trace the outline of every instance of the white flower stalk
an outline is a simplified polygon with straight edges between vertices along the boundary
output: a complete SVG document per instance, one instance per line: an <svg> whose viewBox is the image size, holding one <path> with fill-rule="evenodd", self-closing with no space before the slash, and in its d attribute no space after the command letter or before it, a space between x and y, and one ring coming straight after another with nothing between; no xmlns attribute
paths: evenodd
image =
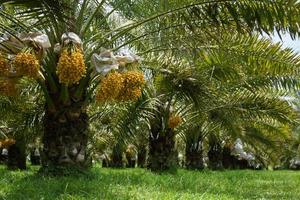
<svg viewBox="0 0 300 200"><path fill-rule="evenodd" d="M61 45L58 43L57 42L54 46L54 52L58 54L61 52Z"/></svg>
<svg viewBox="0 0 300 200"><path fill-rule="evenodd" d="M111 71L112 70L118 70L119 64L117 61L117 60L112 51L108 50L102 50L100 54L93 54L91 60L97 72L103 75L105 75Z"/></svg>
<svg viewBox="0 0 300 200"><path fill-rule="evenodd" d="M141 61L140 57L137 56L137 55L130 53L126 55L121 55L115 56L119 64L119 65L124 66L127 64L134 63L134 62L139 63L140 59Z"/></svg>
<svg viewBox="0 0 300 200"><path fill-rule="evenodd" d="M68 45L66 44L72 43L78 45L82 46L80 45L82 45L82 41L78 35L72 32L66 32L68 33L64 33L61 38L63 45Z"/></svg>
<svg viewBox="0 0 300 200"><path fill-rule="evenodd" d="M1 38L0 39L0 44L1 42L0 49L1 51L6 53L9 54L16 54L20 52L21 50L27 46L32 46L32 42L33 43L35 47L39 47L39 49L43 51L51 47L51 44L47 35L40 33L21 33L16 36L6 35L5 35Z"/></svg>
<svg viewBox="0 0 300 200"><path fill-rule="evenodd" d="M51 47L51 44L47 35L46 34L36 33L27 33L29 34L24 34L20 36L20 38L24 43L28 43L33 42L42 49L47 49Z"/></svg>
<svg viewBox="0 0 300 200"><path fill-rule="evenodd" d="M110 50L102 49L100 54L96 54L96 53L92 55L92 63L98 73L105 75L111 71L112 70L122 70L118 67L124 67L128 64L133 63L139 63L141 59L140 58L140 57L132 53L128 52L122 53L122 55L114 55L112 51Z"/></svg>

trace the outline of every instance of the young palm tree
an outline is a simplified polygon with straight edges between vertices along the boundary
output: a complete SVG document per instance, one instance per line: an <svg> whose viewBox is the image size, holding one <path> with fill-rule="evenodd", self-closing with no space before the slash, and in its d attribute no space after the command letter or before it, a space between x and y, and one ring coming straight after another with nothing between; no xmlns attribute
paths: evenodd
<svg viewBox="0 0 300 200"><path fill-rule="evenodd" d="M42 89L46 100L44 121L44 135L43 139L44 149L43 155L44 159L43 165L45 168L60 166L75 166L83 168L89 165L89 161L87 153L88 125L87 107L93 99L94 91L104 74L113 68L121 70L122 66L130 59L120 57L117 64L114 59L109 60L113 55L109 52L100 51L102 47L116 51L126 47L142 55L163 50L167 48L173 48L171 44L181 38L199 36L191 34L196 30L208 39L210 31L223 31L229 28L233 31L250 32L254 30L269 33L275 31L288 31L293 36L298 35L298 16L300 4L295 0L279 1L235 1L212 0L206 1L158 1L149 5L149 1L141 1L135 2L124 0L111 1L107 0L75 0L69 1L47 0L10 0L1 2L1 9L0 28L8 37L1 42L1 47L4 57L13 65L13 69L4 80L15 80L25 76L35 79ZM25 34L30 31L37 32L38 34ZM93 70L96 64L97 70ZM21 35L17 33L26 33Z"/></svg>
<svg viewBox="0 0 300 200"><path fill-rule="evenodd" d="M199 60L203 60L196 65L199 72L207 76L204 80L208 80L205 85L210 88L211 93L206 100L210 104L200 103L206 107L198 107L201 117L198 123L211 124L216 124L212 127L219 127L210 137L211 148L209 152L210 157L213 161L214 169L221 165L221 161L222 147L219 140L223 140L230 136L234 142L237 138L241 138L254 146L259 142L272 141L272 135L281 134L280 128L286 124L294 124L296 117L295 112L282 97L291 94L289 90L297 89L299 85L296 74L299 74L299 56L288 49L281 49L280 45L271 43L270 41L256 37L247 37L240 35L220 38L221 43L212 45L203 50L198 50L199 54ZM199 147L200 138L203 142L202 136L204 133L199 125L197 134L192 128L198 126L197 122L190 121L196 125L187 125L184 136L187 143L187 149L193 149L193 146ZM224 137L216 137L216 135L221 135ZM197 158L202 159L202 155ZM188 164L193 161L187 161ZM270 135L266 135L267 131Z"/></svg>
<svg viewBox="0 0 300 200"><path fill-rule="evenodd" d="M41 133L42 129L40 122L43 116L43 110L41 106L45 103L37 85L32 83L27 80L22 81L22 92L19 97L15 98L7 98L1 97L0 100L1 113L0 122L2 124L2 128L0 131L0 138L2 142L2 147L8 149L8 160L7 164L9 169L26 169L26 155L27 145L30 143L34 143L37 138L41 137ZM13 141L9 144L5 144L5 141ZM34 97L32 96L34 93Z"/></svg>
<svg viewBox="0 0 300 200"><path fill-rule="evenodd" d="M187 144L187 159L191 158L195 161L189 160L185 163L197 163L201 166L202 153L201 144L203 135L208 134L205 125L216 124L212 127L219 127L210 138L211 144L210 158L214 159L216 164L221 166L222 145L216 140L220 138L214 135L219 135L218 131L227 136L232 136L233 139L251 137L251 134L243 135L249 131L251 126L258 130L258 124L263 124L259 128L263 130L269 126L279 131L278 126L288 123L294 123L295 114L292 108L280 97L288 95L289 91L300 87L296 76L299 72L299 56L288 49L282 49L279 44L273 44L268 40L257 36L237 35L224 35L217 42L209 41L209 45L195 39L191 41L185 39L186 45L177 51L185 51L185 54L181 53L180 57L174 49L174 57L163 57L161 61L165 69L160 72L164 75L157 75L156 79L160 80L156 87L158 91L156 92L167 99L171 97L183 105L188 102L193 103L195 108L199 115L198 121L189 121L184 133ZM175 134L167 134L163 133L168 112L164 108L171 101L161 100L157 109L159 114L155 118L154 125L160 134L152 134L156 140L165 135L167 142L174 144ZM160 163L168 165L166 152L173 152L169 150L162 151L161 148L152 148L162 154ZM168 145L159 145L158 141L148 147L157 145L168 149ZM262 130L260 140L265 138ZM258 134L253 134L252 140L257 141L253 138ZM154 159L161 157L155 154ZM188 155L193 153L198 157ZM162 86L163 90L159 91Z"/></svg>
<svg viewBox="0 0 300 200"><path fill-rule="evenodd" d="M203 115L199 114L194 117L190 120L186 120L184 124L181 127L179 131L179 136L183 138L183 140L185 143L185 165L187 169L194 169L199 170L204 169L205 165L204 164L204 156L205 146L207 139L208 135L213 133L218 128L218 124L216 123L209 122L208 120L203 119ZM194 116L196 112L195 111Z"/></svg>
<svg viewBox="0 0 300 200"><path fill-rule="evenodd" d="M142 95L136 102L132 103L117 104L112 102L108 103L101 107L97 106L91 106L89 110L90 116L91 114L90 120L94 133L91 134L91 138L93 146L98 150L99 150L103 153L106 152L110 158L109 167L124 167L124 154L128 145L142 146L146 144L147 146L147 124L145 120L151 115L150 111L155 103L155 102L148 98L147 91L145 88ZM141 159L144 160L143 166L146 162L145 157Z"/></svg>

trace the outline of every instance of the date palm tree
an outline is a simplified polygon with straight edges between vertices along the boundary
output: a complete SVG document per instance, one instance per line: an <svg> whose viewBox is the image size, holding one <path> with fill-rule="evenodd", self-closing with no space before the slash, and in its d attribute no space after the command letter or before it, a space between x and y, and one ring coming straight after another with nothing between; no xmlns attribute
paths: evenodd
<svg viewBox="0 0 300 200"><path fill-rule="evenodd" d="M42 89L46 101L45 106L45 113L43 121L44 131L43 143L44 147L43 158L43 165L45 169L60 166L68 166L84 168L89 165L87 150L89 118L87 114L87 106L93 101L95 91L103 76L97 72L106 72L102 59L100 69L94 70L95 60L103 55L101 48L111 49L115 52L124 48L128 48L141 55L156 53L171 48L173 43L180 42L180 38L199 37L192 32L196 31L205 38L210 38L210 33L227 30L238 32L249 32L256 31L270 33L274 31L287 31L293 36L298 36L298 28L300 4L296 0L281 1L283 0L271 1L230 0L226 1L221 0L195 1L191 0L181 1L156 1L149 6L149 1L139 1L135 2L124 0L81 0L64 1L52 0L8 0L1 3L0 30L8 36L1 43L1 49L6 58L14 64L21 73L14 73L4 79L18 79L24 76L29 76L37 81ZM77 68L70 71L66 70L67 63L70 68L76 66ZM49 40L44 44L45 36L39 34L45 34ZM29 31L39 33L27 35ZM28 56L28 52L36 57ZM28 69L24 66L34 66ZM64 55L65 60L60 59ZM73 62L78 64L69 64Z"/></svg>
<svg viewBox="0 0 300 200"><path fill-rule="evenodd" d="M12 98L2 97L0 99L1 115L0 119L1 127L0 134L0 138L2 141L9 140L14 141L8 145L4 145L8 150L8 160L7 165L9 169L26 169L26 151L29 143L34 143L37 139L41 137L42 129L40 122L43 116L43 110L44 100L40 90L37 84L34 84L32 81L24 80L22 82L22 93L17 97Z"/></svg>
<svg viewBox="0 0 300 200"><path fill-rule="evenodd" d="M282 96L292 95L295 90L299 87L297 77L299 70L299 56L288 49L283 49L280 44L273 44L267 39L260 38L256 36L246 36L240 35L226 37L225 34L218 44L214 44L204 50L198 50L199 54L199 63L197 68L201 74L206 74L204 80L208 80L205 85L208 86L211 92L211 97L206 100L207 104L203 102L199 104L206 107L198 107L199 117L192 121L188 121L183 133L187 146L187 159L189 159L189 154L198 154L199 161L187 160L186 163L199 163L199 167L195 166L187 166L190 168L200 168L201 160L203 156L201 147L207 134L211 145L209 156L214 161L212 169L218 166L222 166L221 162L222 148L221 141L225 141L231 138L232 143L238 138L242 138L245 142L254 147L261 143L268 147L272 147L271 143L278 134L277 141L284 141L285 137L281 129L287 124L292 125L298 121L294 110Z"/></svg>
<svg viewBox="0 0 300 200"><path fill-rule="evenodd" d="M184 41L186 45L172 51L171 56L165 56L155 60L158 66L165 66L162 71L159 67L154 74L155 95L159 102L154 110L153 118L149 120L150 133L149 140L149 165L152 170L161 170L170 168L176 161L175 136L181 131L168 128L167 122L172 112L172 107L179 107L181 111L186 105L193 104L198 117L196 120L183 120L187 123L184 136L187 146L187 159L192 158L185 163L194 163L200 167L190 165L189 168L201 168L203 137L209 134L211 147L210 156L215 162L211 165L221 166L222 147L217 140L230 137L232 141L241 138L253 146L259 142L267 143L273 138L266 135L273 135L281 133L280 127L286 124L294 125L296 118L295 112L282 97L299 87L299 82L297 78L299 71L299 56L289 49L283 49L280 44L273 44L270 40L257 36L239 35L224 35L216 42L210 40L208 45L196 39ZM179 50L184 52L179 55ZM212 130L217 131L212 134ZM220 132L223 137L219 137Z"/></svg>

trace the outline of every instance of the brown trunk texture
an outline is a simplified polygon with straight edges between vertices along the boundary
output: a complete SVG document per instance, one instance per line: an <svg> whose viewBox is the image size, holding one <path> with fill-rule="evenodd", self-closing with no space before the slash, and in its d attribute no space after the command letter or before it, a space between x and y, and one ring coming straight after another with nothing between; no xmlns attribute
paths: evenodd
<svg viewBox="0 0 300 200"><path fill-rule="evenodd" d="M136 163L136 159L131 156L133 155L126 154L126 161L127 159L126 167L129 168L135 168Z"/></svg>
<svg viewBox="0 0 300 200"><path fill-rule="evenodd" d="M4 149L0 147L0 164L6 164L7 162L8 156L6 153L5 155L3 151Z"/></svg>
<svg viewBox="0 0 300 200"><path fill-rule="evenodd" d="M223 148L222 161L223 167L226 169L243 169L252 168L249 165L247 160L243 159L238 159L238 157L233 155L231 155L231 149L229 147L225 147Z"/></svg>
<svg viewBox="0 0 300 200"><path fill-rule="evenodd" d="M26 157L25 148L23 148L23 145L25 144L19 144L17 140L17 143L12 145L8 148L8 156L7 165L8 169L15 170L17 169L24 170L26 169Z"/></svg>
<svg viewBox="0 0 300 200"><path fill-rule="evenodd" d="M210 147L208 152L209 164L209 168L213 170L218 170L223 169L222 160L222 149L221 145L217 142L212 142L214 143L210 143Z"/></svg>
<svg viewBox="0 0 300 200"><path fill-rule="evenodd" d="M169 129L163 134L158 134L160 133L152 130L152 134L149 138L149 145L148 164L148 168L152 171L163 171L167 170L176 169L178 164L177 154L176 150L175 141L175 135L173 131L174 130Z"/></svg>
<svg viewBox="0 0 300 200"><path fill-rule="evenodd" d="M39 154L39 151L36 149L32 149L30 152L30 160L32 165L40 165L41 164L40 159L40 155L38 154L37 156L37 150Z"/></svg>
<svg viewBox="0 0 300 200"><path fill-rule="evenodd" d="M197 143L189 142L187 142L186 147L186 167L187 169L198 170L204 169L203 152L202 146L202 142L201 141Z"/></svg>
<svg viewBox="0 0 300 200"><path fill-rule="evenodd" d="M113 149L111 157L111 161L109 166L113 168L123 168L125 163L123 161L123 148L117 144Z"/></svg>
<svg viewBox="0 0 300 200"><path fill-rule="evenodd" d="M43 150L41 155L42 161L42 169L50 169L48 170L69 168L84 169L91 165L90 159L87 152L88 132L88 116L85 111L80 110L82 109L77 109L77 112L66 111L58 112L53 113L53 112L46 111L43 123L44 123Z"/></svg>
<svg viewBox="0 0 300 200"><path fill-rule="evenodd" d="M146 167L146 161L147 153L147 149L146 145L140 145L138 149L138 155L137 166L141 168L142 168Z"/></svg>

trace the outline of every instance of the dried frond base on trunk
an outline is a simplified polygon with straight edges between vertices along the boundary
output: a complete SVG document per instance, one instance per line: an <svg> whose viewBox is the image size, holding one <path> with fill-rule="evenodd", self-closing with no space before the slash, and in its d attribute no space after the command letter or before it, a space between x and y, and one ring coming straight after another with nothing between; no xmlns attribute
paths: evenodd
<svg viewBox="0 0 300 200"><path fill-rule="evenodd" d="M178 157L175 145L175 135L172 130L169 130L166 134L162 134L157 137L150 137L149 140L149 149L148 164L148 168L152 171L159 171L176 170L176 169L178 165ZM158 135L156 134L152 134L156 136Z"/></svg>
<svg viewBox="0 0 300 200"><path fill-rule="evenodd" d="M137 166L141 168L145 168L146 167L147 153L147 146L145 145L142 146L141 144L138 148L137 162Z"/></svg>
<svg viewBox="0 0 300 200"><path fill-rule="evenodd" d="M200 170L204 169L203 154L203 152L201 148L200 150L194 149L186 149L186 168L189 169L196 170Z"/></svg>
<svg viewBox="0 0 300 200"><path fill-rule="evenodd" d="M75 116L69 117L60 113L54 113L46 112L44 119L44 132L43 143L44 145L42 155L42 171L47 171L47 169L60 171L63 168L85 169L91 165L91 161L87 153L88 129L88 117L86 113L81 113Z"/></svg>
<svg viewBox="0 0 300 200"><path fill-rule="evenodd" d="M17 169L21 170L25 170L26 168L26 157L25 148L20 147L18 143L11 145L8 150L8 156L7 165L8 169L13 170L17 170Z"/></svg>

